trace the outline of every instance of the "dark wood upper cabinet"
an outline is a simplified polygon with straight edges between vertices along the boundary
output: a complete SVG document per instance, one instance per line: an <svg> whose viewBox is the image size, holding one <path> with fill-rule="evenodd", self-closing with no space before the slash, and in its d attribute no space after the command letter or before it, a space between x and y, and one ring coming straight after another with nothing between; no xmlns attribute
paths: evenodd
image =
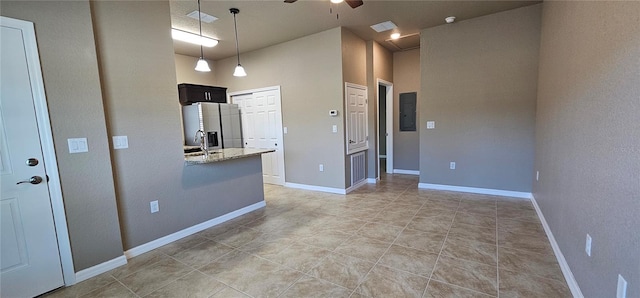
<svg viewBox="0 0 640 298"><path fill-rule="evenodd" d="M192 84L183 84L178 84L179 100L182 105L188 105L192 103L201 102L227 103L226 92L227 88Z"/></svg>

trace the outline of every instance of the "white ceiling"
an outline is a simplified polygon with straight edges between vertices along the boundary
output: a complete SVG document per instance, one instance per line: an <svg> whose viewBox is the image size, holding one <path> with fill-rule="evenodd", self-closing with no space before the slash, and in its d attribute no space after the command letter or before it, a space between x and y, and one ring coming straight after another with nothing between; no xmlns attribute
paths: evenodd
<svg viewBox="0 0 640 298"><path fill-rule="evenodd" d="M352 10L346 3L330 4L329 0L299 0L294 3L285 3L281 0L239 0L233 1L201 0L201 11L214 16L220 19L209 24L203 22L203 35L220 40L216 47L205 49L205 59L215 60L235 56L235 42L233 24L233 15L229 12L229 8L239 8L240 12L237 17L240 53L248 52L337 27L343 26L365 40L375 40L393 52L399 49L388 42L390 31L378 33L368 26L389 20L395 23L403 36L418 33L422 29L444 24L444 18L454 14L457 22L476 17L539 3L541 1L429 1L421 0L407 1L389 0L385 1L375 0L364 0L364 5ZM170 0L172 27L186 31L198 33L198 21L185 15L197 9L197 0ZM197 57L201 56L199 46L174 40L175 53ZM330 14L330 6L334 8Z"/></svg>

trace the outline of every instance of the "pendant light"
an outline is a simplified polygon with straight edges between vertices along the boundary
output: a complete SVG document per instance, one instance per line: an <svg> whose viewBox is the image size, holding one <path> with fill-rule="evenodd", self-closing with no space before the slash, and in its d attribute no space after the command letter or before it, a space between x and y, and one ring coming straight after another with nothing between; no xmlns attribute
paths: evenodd
<svg viewBox="0 0 640 298"><path fill-rule="evenodd" d="M235 8L231 8L230 11L233 14L234 18L234 24L236 43L237 57L237 61L238 63L233 74L233 76L239 77L243 77L247 75L243 67L241 66L239 56L238 36L237 31L236 15L239 13L239 9Z"/></svg>
<svg viewBox="0 0 640 298"><path fill-rule="evenodd" d="M202 44L200 45L201 55L196 65L195 70L201 72L210 72L211 70L207 62L204 58L203 52L203 48ZM202 22L201 17L200 0L198 0L198 12L199 28L200 38L202 38Z"/></svg>

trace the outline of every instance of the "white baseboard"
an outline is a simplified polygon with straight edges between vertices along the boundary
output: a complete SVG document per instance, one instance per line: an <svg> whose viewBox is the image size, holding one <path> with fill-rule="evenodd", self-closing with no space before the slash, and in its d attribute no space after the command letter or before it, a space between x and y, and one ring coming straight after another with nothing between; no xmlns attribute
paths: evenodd
<svg viewBox="0 0 640 298"><path fill-rule="evenodd" d="M572 272L551 231L541 210L534 197L532 195L531 201L541 222L552 247L562 272L568 285L568 286L574 297L578 298L582 298L584 297L574 276Z"/></svg>
<svg viewBox="0 0 640 298"><path fill-rule="evenodd" d="M124 255L119 257L88 268L75 273L75 283L78 283L101 274L116 268L123 265L127 264L127 259ZM65 286L70 286L69 284Z"/></svg>
<svg viewBox="0 0 640 298"><path fill-rule="evenodd" d="M363 180L356 184L346 189L346 193L348 193L366 184L368 184L368 180L367 179L363 179Z"/></svg>
<svg viewBox="0 0 640 298"><path fill-rule="evenodd" d="M287 187L306 190L325 192L330 193L341 194L345 194L347 193L346 189L334 188L319 186L302 184L286 182L284 186Z"/></svg>
<svg viewBox="0 0 640 298"><path fill-rule="evenodd" d="M380 179L378 178L367 178L367 183L372 184L378 183L376 182Z"/></svg>
<svg viewBox="0 0 640 298"><path fill-rule="evenodd" d="M501 196L521 198L528 199L532 199L533 197L531 193L523 192L511 191L494 189L478 188L447 185L420 183L419 183L418 188L424 189L428 189L441 190L462 192L482 194Z"/></svg>
<svg viewBox="0 0 640 298"><path fill-rule="evenodd" d="M411 170L397 169L393 169L393 173L396 174L403 174L416 175L420 175L420 172L417 170Z"/></svg>
<svg viewBox="0 0 640 298"><path fill-rule="evenodd" d="M237 210L196 225L190 227L171 234L146 243L123 252L127 258L132 258L180 239L193 234L222 223L242 215L266 206L265 200L260 202L256 203Z"/></svg>

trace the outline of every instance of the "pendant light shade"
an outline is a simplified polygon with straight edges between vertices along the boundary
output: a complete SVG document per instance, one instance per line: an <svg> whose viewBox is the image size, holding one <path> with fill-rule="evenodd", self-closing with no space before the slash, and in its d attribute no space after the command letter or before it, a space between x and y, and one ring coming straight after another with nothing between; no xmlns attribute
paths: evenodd
<svg viewBox="0 0 640 298"><path fill-rule="evenodd" d="M211 70L207 62L207 61L202 58L200 58L197 63L195 69L196 71L203 72L210 72Z"/></svg>
<svg viewBox="0 0 640 298"><path fill-rule="evenodd" d="M233 76L240 77L242 77L247 76L247 75L243 67L239 64L238 64L235 69Z"/></svg>
<svg viewBox="0 0 640 298"><path fill-rule="evenodd" d="M195 70L201 72L210 72L211 70L207 62L204 58L203 51L203 47L201 43L200 45L201 55L196 65ZM198 0L198 9L199 29L200 37L202 40L202 22L201 17L200 0Z"/></svg>
<svg viewBox="0 0 640 298"><path fill-rule="evenodd" d="M248 75L240 63L239 54L238 38L237 27L236 16L239 12L239 9L235 8L231 8L230 11L233 14L234 18L234 25L236 41L237 61L237 65L234 71L233 76L239 77L243 77Z"/></svg>

